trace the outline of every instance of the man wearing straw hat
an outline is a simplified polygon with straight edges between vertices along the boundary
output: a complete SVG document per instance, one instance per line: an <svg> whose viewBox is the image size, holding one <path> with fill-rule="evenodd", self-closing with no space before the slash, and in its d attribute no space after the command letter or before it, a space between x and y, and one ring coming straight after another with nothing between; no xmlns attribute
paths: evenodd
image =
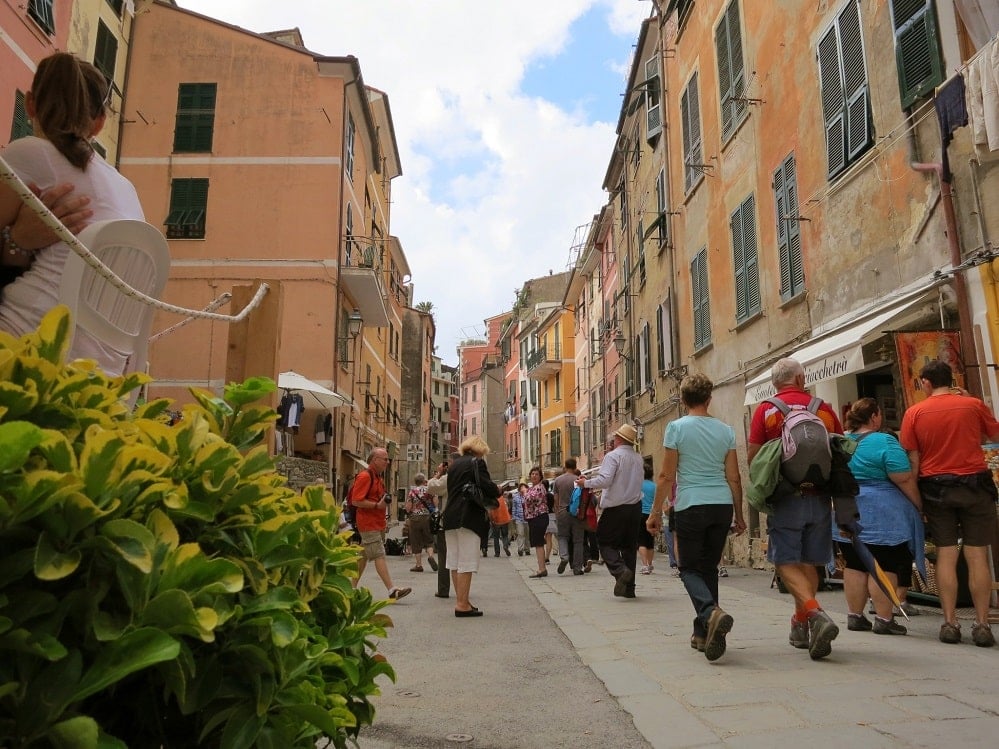
<svg viewBox="0 0 999 749"><path fill-rule="evenodd" d="M634 446L637 441L637 431L633 425L625 422L614 433L613 449L605 456L596 475L590 478L580 477L576 482L577 486L602 491L600 501L601 513L597 529L598 544L607 569L615 579L614 596L635 599L635 574L637 562L638 534L641 517L642 484L644 476L643 459Z"/></svg>

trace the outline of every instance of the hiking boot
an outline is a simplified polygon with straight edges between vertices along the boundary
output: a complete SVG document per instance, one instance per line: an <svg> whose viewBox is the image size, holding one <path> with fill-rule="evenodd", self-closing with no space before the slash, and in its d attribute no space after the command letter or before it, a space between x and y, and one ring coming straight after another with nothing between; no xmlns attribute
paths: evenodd
<svg viewBox="0 0 999 749"><path fill-rule="evenodd" d="M871 631L873 626L870 620L869 621L863 613L855 614L851 612L848 616L848 630L853 631Z"/></svg>
<svg viewBox="0 0 999 749"><path fill-rule="evenodd" d="M807 622L800 622L792 618L791 623L791 628L789 638L789 644L798 649L807 649L809 644L809 631Z"/></svg>
<svg viewBox="0 0 999 749"><path fill-rule="evenodd" d="M704 637L702 637L692 634L690 640L690 647L700 652L705 652L705 645L706 641Z"/></svg>
<svg viewBox="0 0 999 749"><path fill-rule="evenodd" d="M972 626L972 639L975 645L981 647L991 647L995 644L995 639L989 624L985 623L977 623Z"/></svg>
<svg viewBox="0 0 999 749"><path fill-rule="evenodd" d="M961 642L962 638L960 624L946 622L940 626L939 639L942 643L951 644L956 644Z"/></svg>
<svg viewBox="0 0 999 749"><path fill-rule="evenodd" d="M726 635L731 629L734 622L733 618L719 607L715 607L708 620L704 651L707 660L714 661L721 657L726 652Z"/></svg>
<svg viewBox="0 0 999 749"><path fill-rule="evenodd" d="M505 551L506 556L509 557L511 556L511 552L509 547L505 547L504 551Z"/></svg>
<svg viewBox="0 0 999 749"><path fill-rule="evenodd" d="M831 642L839 635L839 628L827 613L820 608L810 613L808 620L809 630L809 655L812 660L818 660L827 656L831 653Z"/></svg>
<svg viewBox="0 0 999 749"><path fill-rule="evenodd" d="M619 574L616 580L613 593L618 597L626 597L630 586L633 585L635 577L633 572L629 569L626 569Z"/></svg>
<svg viewBox="0 0 999 749"><path fill-rule="evenodd" d="M583 569L584 573L590 573L592 570L592 560L587 560L585 564Z"/></svg>
<svg viewBox="0 0 999 749"><path fill-rule="evenodd" d="M891 620L884 620L879 617L875 617L873 624L873 633L881 635L903 635L907 634L907 629L903 626L895 622L893 617Z"/></svg>
<svg viewBox="0 0 999 749"><path fill-rule="evenodd" d="M569 559L562 559L559 563L557 569L557 574L563 574L569 563Z"/></svg>

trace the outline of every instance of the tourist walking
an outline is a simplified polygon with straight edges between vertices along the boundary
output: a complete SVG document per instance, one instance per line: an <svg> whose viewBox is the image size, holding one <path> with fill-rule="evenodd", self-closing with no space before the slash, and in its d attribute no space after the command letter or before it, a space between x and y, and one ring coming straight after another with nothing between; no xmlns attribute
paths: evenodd
<svg viewBox="0 0 999 749"><path fill-rule="evenodd" d="M528 528L529 546L535 550L537 562L537 571L528 577L535 578L546 577L548 573L546 567L545 546L548 523L547 487L543 481L540 467L536 466L530 470L529 477L530 484L524 495L524 515Z"/></svg>
<svg viewBox="0 0 999 749"><path fill-rule="evenodd" d="M414 560L414 564L410 571L415 572L423 572L422 561L423 550L427 550L427 561L432 570L437 571L438 565L433 555L433 536L430 529L430 518L437 510L433 495L429 493L425 474L419 472L414 478L414 486L407 494L405 505L406 515L409 522L409 544Z"/></svg>
<svg viewBox="0 0 999 749"><path fill-rule="evenodd" d="M642 456L635 450L637 431L633 425L625 422L615 431L612 450L605 455L596 474L589 478L579 477L576 482L579 488L601 489L600 506L601 510L596 531L601 555L609 573L615 578L614 596L635 599L635 576L637 564L638 532L641 513L642 485L644 473Z"/></svg>
<svg viewBox="0 0 999 749"><path fill-rule="evenodd" d="M647 522L648 530L654 533L662 526L662 507L676 484L676 493L673 515L673 533L676 540L680 575L695 611L691 646L703 651L708 661L717 660L726 652L726 637L733 625L733 617L719 606L718 566L729 532L742 533L745 529L742 505L742 491L733 428L708 413L714 384L703 373L686 376L680 386L680 398L688 414L668 424L665 432L663 460L657 484L656 498Z"/></svg>

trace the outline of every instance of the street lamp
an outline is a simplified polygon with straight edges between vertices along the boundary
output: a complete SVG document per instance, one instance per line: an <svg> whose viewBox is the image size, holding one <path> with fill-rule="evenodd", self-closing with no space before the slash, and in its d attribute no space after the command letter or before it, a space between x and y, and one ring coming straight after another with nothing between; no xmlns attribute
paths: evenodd
<svg viewBox="0 0 999 749"><path fill-rule="evenodd" d="M356 338L362 330L363 320L362 316L359 310L355 308L348 316L347 321L347 333L350 338Z"/></svg>
<svg viewBox="0 0 999 749"><path fill-rule="evenodd" d="M616 352L623 358L628 359L628 357L624 353L627 341L620 330L618 330L613 340Z"/></svg>

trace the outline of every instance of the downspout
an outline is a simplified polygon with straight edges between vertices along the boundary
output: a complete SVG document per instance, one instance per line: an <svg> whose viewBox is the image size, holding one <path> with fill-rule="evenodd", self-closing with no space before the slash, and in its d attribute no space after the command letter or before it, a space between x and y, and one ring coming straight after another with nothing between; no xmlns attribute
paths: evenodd
<svg viewBox="0 0 999 749"><path fill-rule="evenodd" d="M907 116L909 126L908 133L910 168L918 172L926 173L931 172L935 173L939 182L951 264L955 269L962 264L962 252L954 206L950 175L946 174L942 162L918 162L918 149L910 110ZM980 372L974 345L974 336L966 280L962 269L953 273L960 332L961 337L962 359L966 362L970 359L973 363L967 364L965 373L967 389L977 397L981 397L982 391Z"/></svg>
<svg viewBox="0 0 999 749"><path fill-rule="evenodd" d="M339 200L336 242L337 250L337 273L334 318L334 348L332 385L334 392L339 393L338 382L341 365L339 360L340 352L340 323L343 298L341 283L341 270L346 259L345 246L342 240L343 232L345 184L345 136L344 129L348 114L347 88L356 83L356 76L344 84L342 96L340 173ZM334 496L339 496L340 470L342 461L341 457L343 434L347 420L334 417L334 426L329 465L330 474L329 479L334 491ZM356 403L356 395L352 384L350 396L352 403ZM350 420L353 420L353 404L350 408ZM352 362L350 366L355 367L356 362ZM353 344L352 340L347 345Z"/></svg>

